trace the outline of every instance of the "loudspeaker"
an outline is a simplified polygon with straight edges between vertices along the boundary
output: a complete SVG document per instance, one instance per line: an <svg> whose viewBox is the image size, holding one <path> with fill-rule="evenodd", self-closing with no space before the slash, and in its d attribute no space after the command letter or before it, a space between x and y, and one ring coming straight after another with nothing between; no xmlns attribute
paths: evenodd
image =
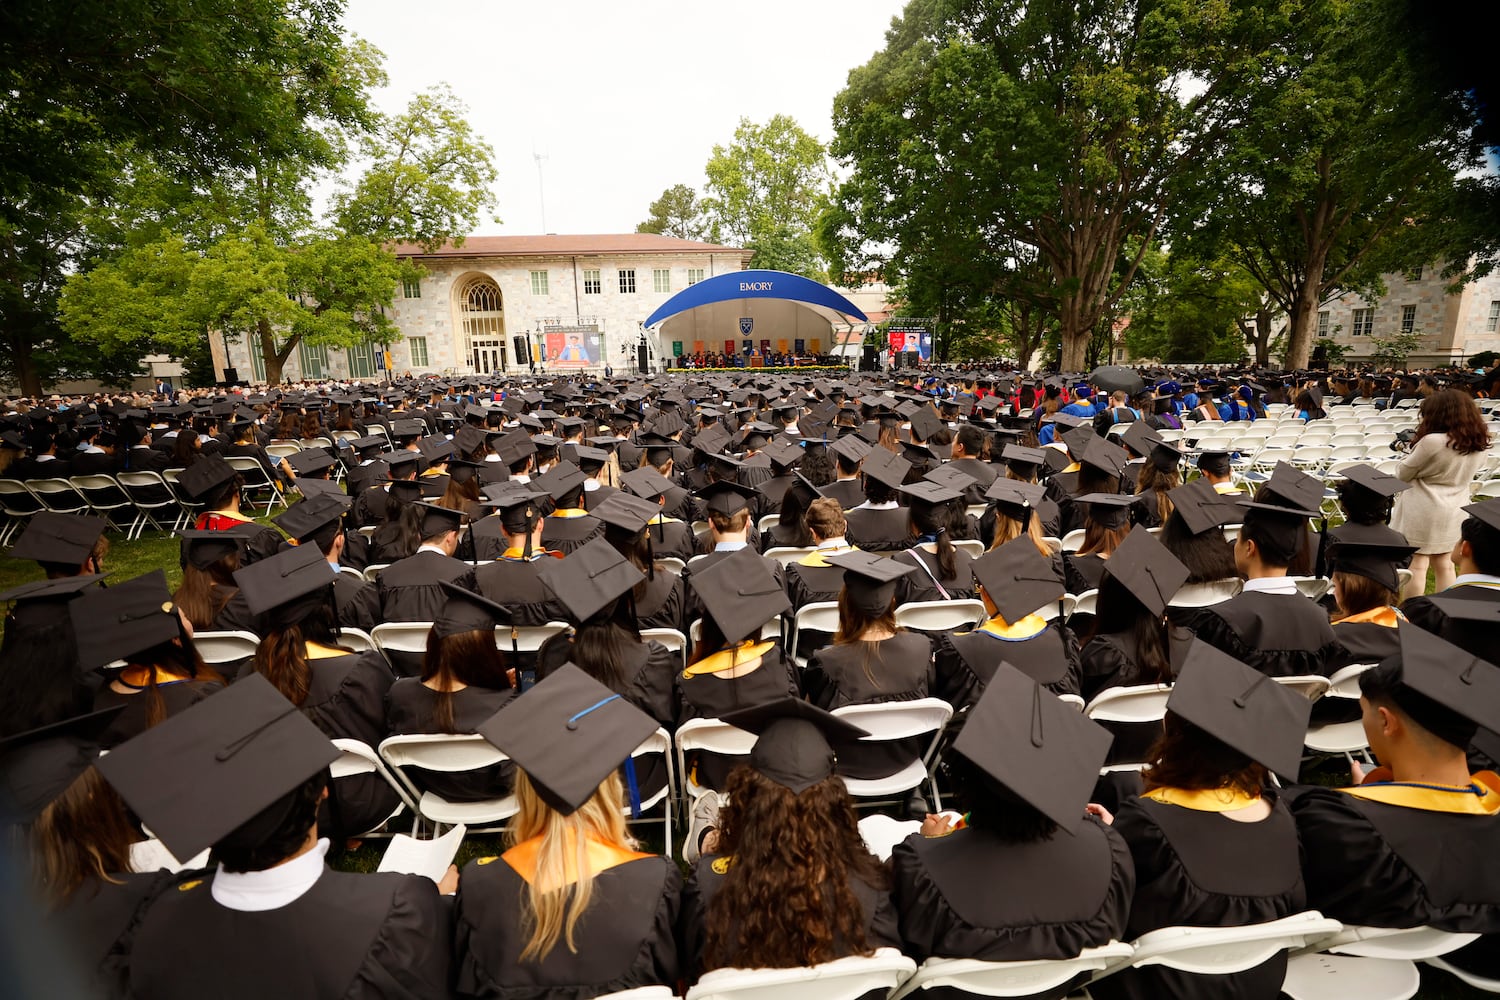
<svg viewBox="0 0 1500 1000"><path fill-rule="evenodd" d="M523 365L529 364L531 360L531 354L527 338L523 335L513 335L513 341L514 355L515 363Z"/></svg>
<svg viewBox="0 0 1500 1000"><path fill-rule="evenodd" d="M871 346L864 346L860 370L866 372L874 372L879 370L879 356L878 348Z"/></svg>
<svg viewBox="0 0 1500 1000"><path fill-rule="evenodd" d="M915 368L920 366L920 352L916 351L905 352L905 367Z"/></svg>
<svg viewBox="0 0 1500 1000"><path fill-rule="evenodd" d="M223 379L225 383L230 384L238 383L239 379L237 367L226 367L223 371Z"/></svg>
<svg viewBox="0 0 1500 1000"><path fill-rule="evenodd" d="M637 352L637 364L638 372L642 374L648 374L650 370L649 361L649 351L647 345L643 342L638 345Z"/></svg>

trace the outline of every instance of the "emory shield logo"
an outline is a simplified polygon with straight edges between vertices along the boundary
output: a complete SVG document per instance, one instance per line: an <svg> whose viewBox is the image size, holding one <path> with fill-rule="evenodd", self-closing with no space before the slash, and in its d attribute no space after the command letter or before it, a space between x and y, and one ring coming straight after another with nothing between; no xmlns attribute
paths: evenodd
<svg viewBox="0 0 1500 1000"><path fill-rule="evenodd" d="M741 317L739 320L739 330L741 335L747 337L751 335L753 328L753 317Z"/></svg>

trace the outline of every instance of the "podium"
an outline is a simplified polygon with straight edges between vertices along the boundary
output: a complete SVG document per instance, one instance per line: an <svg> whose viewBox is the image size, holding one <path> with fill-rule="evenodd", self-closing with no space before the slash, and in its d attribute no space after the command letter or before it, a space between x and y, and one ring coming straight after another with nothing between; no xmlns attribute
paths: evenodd
<svg viewBox="0 0 1500 1000"><path fill-rule="evenodd" d="M751 355L748 359L748 367L753 368L764 368L764 358L758 354L755 355Z"/></svg>

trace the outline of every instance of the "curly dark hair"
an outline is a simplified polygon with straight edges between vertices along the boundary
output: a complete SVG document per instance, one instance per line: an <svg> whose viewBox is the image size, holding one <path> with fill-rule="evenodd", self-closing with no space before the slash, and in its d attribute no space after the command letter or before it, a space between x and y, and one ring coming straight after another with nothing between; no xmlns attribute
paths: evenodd
<svg viewBox="0 0 1500 1000"><path fill-rule="evenodd" d="M1164 719L1162 734L1148 752L1149 768L1142 774L1145 791L1166 787L1188 790L1209 790L1227 788L1249 795L1259 795L1266 783L1268 772L1264 766L1169 710Z"/></svg>
<svg viewBox="0 0 1500 1000"><path fill-rule="evenodd" d="M725 790L728 800L720 814L720 850L734 860L706 911L705 968L781 968L813 965L848 955L867 955L872 952L865 934L863 909L850 885L855 878L882 890L888 885L885 870L868 851L860 835L853 804L842 781L834 775L796 793L743 764L730 773Z"/></svg>
<svg viewBox="0 0 1500 1000"><path fill-rule="evenodd" d="M1447 434L1447 446L1460 454L1472 454L1487 450L1490 437L1482 414L1472 397L1458 390L1450 389L1429 395L1420 405L1420 419L1412 444L1433 433Z"/></svg>

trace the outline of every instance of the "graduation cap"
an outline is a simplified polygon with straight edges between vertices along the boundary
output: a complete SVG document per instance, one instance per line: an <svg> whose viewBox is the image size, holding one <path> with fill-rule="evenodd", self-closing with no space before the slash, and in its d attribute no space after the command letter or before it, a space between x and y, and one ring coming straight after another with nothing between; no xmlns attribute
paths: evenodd
<svg viewBox="0 0 1500 1000"><path fill-rule="evenodd" d="M1092 493L1073 498L1075 503L1086 504L1088 516L1096 523L1107 529L1117 529L1125 526L1129 519L1129 508L1135 499L1132 495L1104 493Z"/></svg>
<svg viewBox="0 0 1500 1000"><path fill-rule="evenodd" d="M1199 639L1193 639L1167 702L1168 710L1289 781L1297 781L1312 702L1304 696Z"/></svg>
<svg viewBox="0 0 1500 1000"><path fill-rule="evenodd" d="M803 455L803 450L799 443L783 438L779 438L770 442L762 451L774 464L784 467L788 467L800 460Z"/></svg>
<svg viewBox="0 0 1500 1000"><path fill-rule="evenodd" d="M16 734L0 740L0 825L30 824L82 774L95 763L100 751L98 739L126 705L120 704L101 710Z"/></svg>
<svg viewBox="0 0 1500 1000"><path fill-rule="evenodd" d="M622 474L621 481L626 490L640 498L651 500L661 496L671 489L673 484L656 469L648 465Z"/></svg>
<svg viewBox="0 0 1500 1000"><path fill-rule="evenodd" d="M901 486L898 490L907 497L912 504L921 504L935 507L962 498L963 491L944 484L924 479L913 483Z"/></svg>
<svg viewBox="0 0 1500 1000"><path fill-rule="evenodd" d="M0 602L32 602L70 600L77 595L85 588L104 579L104 574L87 574L76 576L32 581L0 592Z"/></svg>
<svg viewBox="0 0 1500 1000"><path fill-rule="evenodd" d="M657 727L655 720L569 662L505 705L476 731L513 760L524 771L539 797L561 815L570 815L591 799L599 787Z"/></svg>
<svg viewBox="0 0 1500 1000"><path fill-rule="evenodd" d="M848 599L853 606L868 615L879 616L890 610L898 582L902 577L917 571L916 566L870 552L853 551L826 557L827 564L844 569L843 582Z"/></svg>
<svg viewBox="0 0 1500 1000"><path fill-rule="evenodd" d="M1143 457L1149 456L1154 446L1164 440L1150 426L1143 421L1132 421L1120 436L1121 440L1130 450Z"/></svg>
<svg viewBox="0 0 1500 1000"><path fill-rule="evenodd" d="M731 516L748 507L749 503L759 495L756 490L738 483L720 480L708 484L693 494L703 500L707 511L727 516Z"/></svg>
<svg viewBox="0 0 1500 1000"><path fill-rule="evenodd" d="M535 453L538 448L524 430L514 429L500 436L494 443L494 450L503 463L509 466L516 465Z"/></svg>
<svg viewBox="0 0 1500 1000"><path fill-rule="evenodd" d="M1015 623L1050 602L1059 600L1065 592L1064 583L1055 571L1051 561L1041 555L1029 537L1020 536L988 552L971 564L974 576L1006 623Z"/></svg>
<svg viewBox="0 0 1500 1000"><path fill-rule="evenodd" d="M441 581L440 585L445 593L445 601L432 625L432 635L441 638L471 632L492 632L497 624L510 622L513 618L510 611L474 592L447 581Z"/></svg>
<svg viewBox="0 0 1500 1000"><path fill-rule="evenodd" d="M583 472L574 463L564 460L556 463L544 474L533 479L531 485L545 492L555 501L560 502L564 497L581 489L586 478Z"/></svg>
<svg viewBox="0 0 1500 1000"><path fill-rule="evenodd" d="M1031 806L1071 835L1084 820L1085 808L1114 737L1105 729L1066 704L1007 662L1001 662L971 710L952 748L1002 789Z"/></svg>
<svg viewBox="0 0 1500 1000"><path fill-rule="evenodd" d="M270 557L259 560L235 572L234 578L252 614L263 615L275 610L275 626L295 624L329 600L326 590L334 581L337 574L316 546L300 545L287 548Z"/></svg>
<svg viewBox="0 0 1500 1000"><path fill-rule="evenodd" d="M924 404L910 414L909 421L912 433L923 441L928 441L945 427L943 423L930 407Z"/></svg>
<svg viewBox="0 0 1500 1000"><path fill-rule="evenodd" d="M834 747L847 747L870 733L806 701L789 697L725 713L720 720L758 736L749 756L748 765L764 776L799 795L808 788L832 776L836 772L837 756Z"/></svg>
<svg viewBox="0 0 1500 1000"><path fill-rule="evenodd" d="M559 561L550 561L537 575L567 608L577 624L586 621L632 590L635 585L645 580L645 575L604 539L596 538Z"/></svg>
<svg viewBox="0 0 1500 1000"><path fill-rule="evenodd" d="M842 436L830 446L830 450L852 464L860 462L871 452L872 446L857 435L850 435Z"/></svg>
<svg viewBox="0 0 1500 1000"><path fill-rule="evenodd" d="M431 538L449 531L459 531L465 518L463 511L448 508L425 502L417 502L415 505L422 509L420 533L423 539Z"/></svg>
<svg viewBox="0 0 1500 1000"><path fill-rule="evenodd" d="M312 478L318 476L335 465L337 461L322 448L316 448L299 451L286 457L286 461L290 464L299 477Z"/></svg>
<svg viewBox="0 0 1500 1000"><path fill-rule="evenodd" d="M398 471L402 466L419 464L421 460L420 453L403 449L395 452L382 454L380 458L385 461L391 471Z"/></svg>
<svg viewBox="0 0 1500 1000"><path fill-rule="evenodd" d="M89 515L39 511L32 516L9 555L14 558L61 564L77 567L88 559L108 523L104 518Z"/></svg>
<svg viewBox="0 0 1500 1000"><path fill-rule="evenodd" d="M1120 476L1128 462L1128 453L1119 446L1098 435L1089 438L1078 458L1079 462L1100 470L1111 476Z"/></svg>
<svg viewBox="0 0 1500 1000"><path fill-rule="evenodd" d="M1178 590L1188 579L1190 572L1161 542L1144 527L1136 526L1104 564L1104 571L1126 588L1154 617L1160 617Z"/></svg>
<svg viewBox="0 0 1500 1000"><path fill-rule="evenodd" d="M978 485L979 481L976 477L963 469L950 464L945 464L930 470L924 474L923 479L929 482L944 486L956 491L961 495L971 487Z"/></svg>
<svg viewBox="0 0 1500 1000"><path fill-rule="evenodd" d="M1414 484L1402 481L1397 477L1381 471L1367 464L1359 464L1338 470L1345 480L1380 497L1391 498L1403 491L1411 488Z"/></svg>
<svg viewBox="0 0 1500 1000"><path fill-rule="evenodd" d="M705 569L693 573L692 586L706 613L718 627L726 642L733 645L754 634L767 622L791 608L785 591L763 559L750 548L736 551Z"/></svg>
<svg viewBox="0 0 1500 1000"><path fill-rule="evenodd" d="M420 455L432 465L445 464L453 455L455 450L452 442L441 436L433 436L422 439L418 444Z"/></svg>
<svg viewBox="0 0 1500 1000"><path fill-rule="evenodd" d="M493 495L480 502L482 506L499 510L503 528L511 534L527 533L526 549L529 556L530 534L538 518L543 517L555 509L549 495L532 488L532 484L506 483L496 489Z"/></svg>
<svg viewBox="0 0 1500 1000"><path fill-rule="evenodd" d="M426 426L421 420L413 419L392 420L390 426L392 435L399 439L417 438L425 434Z"/></svg>
<svg viewBox="0 0 1500 1000"><path fill-rule="evenodd" d="M411 503L420 502L422 495L422 484L416 480L386 480L385 484L390 497L400 503Z"/></svg>
<svg viewBox="0 0 1500 1000"><path fill-rule="evenodd" d="M221 488L234 480L238 472L221 457L217 455L206 455L201 457L179 475L178 480L180 486L190 499L201 500L205 498L215 490Z"/></svg>
<svg viewBox="0 0 1500 1000"><path fill-rule="evenodd" d="M1218 493L1206 479L1198 478L1167 492L1175 511L1182 519L1191 533L1196 535L1227 524L1236 523L1243 517L1243 512L1232 499Z"/></svg>
<svg viewBox="0 0 1500 1000"><path fill-rule="evenodd" d="M1325 488L1321 480L1300 471L1284 461L1278 461L1264 487L1285 502L1279 506L1300 508L1308 512L1308 516L1317 516L1324 498Z"/></svg>
<svg viewBox="0 0 1500 1000"><path fill-rule="evenodd" d="M644 530L651 520L661 513L661 506L656 501L643 499L623 490L612 494L589 512L606 524L630 533L636 534Z"/></svg>
<svg viewBox="0 0 1500 1000"><path fill-rule="evenodd" d="M183 565L190 564L201 570L207 570L220 560L235 553L243 553L250 539L260 532L260 526L253 524L241 524L225 530L204 530L192 529L180 531L178 536L182 539L181 560Z"/></svg>
<svg viewBox="0 0 1500 1000"><path fill-rule="evenodd" d="M1046 487L1040 484L1010 479L1006 477L997 477L990 485L985 494L985 499L995 502L1005 516L1022 522L1024 526L1029 523L1029 518L1046 495Z"/></svg>
<svg viewBox="0 0 1500 1000"><path fill-rule="evenodd" d="M1236 505L1244 511L1243 520L1246 527L1241 531L1242 536L1254 525L1258 525L1277 546L1287 552L1296 552L1300 545L1301 534L1306 530L1308 518L1317 516L1316 508L1308 510L1291 505L1257 501L1241 500Z"/></svg>
<svg viewBox="0 0 1500 1000"><path fill-rule="evenodd" d="M1492 733L1500 732L1500 668L1439 636L1402 621L1398 626L1401 653L1399 657L1386 660L1375 669L1387 673L1394 669L1400 686L1393 692L1393 698L1403 710L1425 728L1446 739L1453 734L1453 726L1419 700L1404 696L1403 687ZM1444 599L1444 611L1460 604L1481 604L1486 602ZM1460 613L1474 621L1476 609L1461 609Z"/></svg>
<svg viewBox="0 0 1500 1000"><path fill-rule="evenodd" d="M1378 582L1384 589L1395 592L1400 590L1398 569L1407 567L1417 550L1416 546L1383 544L1340 539L1332 541L1326 553L1332 571L1354 574Z"/></svg>
<svg viewBox="0 0 1500 1000"><path fill-rule="evenodd" d="M467 456L485 446L486 438L484 431L477 427L466 424L455 432L453 441L460 453Z"/></svg>
<svg viewBox="0 0 1500 1000"><path fill-rule="evenodd" d="M874 480L895 490L901 490L913 466L903 458L885 449L876 449L867 459L862 469L867 480Z"/></svg>
<svg viewBox="0 0 1500 1000"><path fill-rule="evenodd" d="M78 648L79 669L86 671L102 667L117 660L122 660L182 636L181 622L167 586L165 572L158 570L108 588L92 591L69 603L68 609Z"/></svg>
<svg viewBox="0 0 1500 1000"><path fill-rule="evenodd" d="M294 801L289 794L339 757L339 751L322 732L260 674L251 674L228 688L168 718L98 760L97 769L174 856L186 858L217 845L252 846L265 840L289 818Z"/></svg>
<svg viewBox="0 0 1500 1000"><path fill-rule="evenodd" d="M1467 505L1462 508L1464 512L1478 520L1489 528L1495 531L1500 531L1500 498Z"/></svg>
<svg viewBox="0 0 1500 1000"><path fill-rule="evenodd" d="M1207 449L1200 453L1196 460L1196 465L1201 471L1215 475L1228 475L1230 471L1231 451L1219 449Z"/></svg>
<svg viewBox="0 0 1500 1000"><path fill-rule="evenodd" d="M1002 449L1001 460L1018 472L1031 474L1046 461L1046 452L1041 449L1024 447L1016 444L1008 444Z"/></svg>

